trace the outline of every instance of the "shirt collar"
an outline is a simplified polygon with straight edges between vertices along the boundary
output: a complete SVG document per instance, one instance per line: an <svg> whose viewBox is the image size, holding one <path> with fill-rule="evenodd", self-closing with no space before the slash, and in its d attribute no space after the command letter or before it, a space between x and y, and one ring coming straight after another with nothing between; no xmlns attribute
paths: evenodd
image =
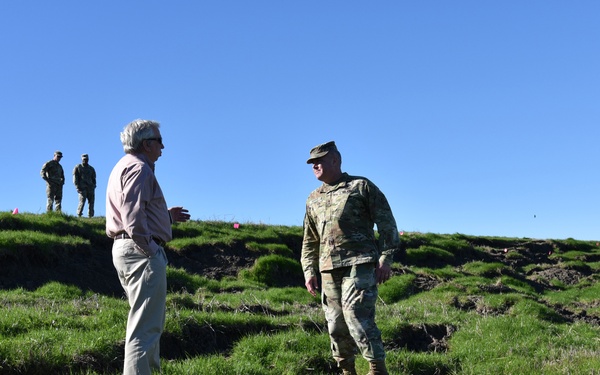
<svg viewBox="0 0 600 375"><path fill-rule="evenodd" d="M155 163L150 160L144 153L136 153L135 156L143 162L147 164L152 170L154 173L155 169Z"/></svg>
<svg viewBox="0 0 600 375"><path fill-rule="evenodd" d="M333 191L339 188L345 187L349 179L349 176L345 171L335 183L329 184L323 183L319 189L319 192L324 193L331 191Z"/></svg>

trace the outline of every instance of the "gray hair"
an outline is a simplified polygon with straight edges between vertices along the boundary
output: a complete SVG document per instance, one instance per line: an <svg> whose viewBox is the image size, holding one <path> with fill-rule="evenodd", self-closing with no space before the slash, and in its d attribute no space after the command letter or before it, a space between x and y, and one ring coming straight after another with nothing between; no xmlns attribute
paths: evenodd
<svg viewBox="0 0 600 375"><path fill-rule="evenodd" d="M151 138L155 136L154 129L160 129L160 125L157 121L136 119L125 126L124 130L120 134L120 139L123 145L124 152L130 154L135 153L141 150L143 140Z"/></svg>

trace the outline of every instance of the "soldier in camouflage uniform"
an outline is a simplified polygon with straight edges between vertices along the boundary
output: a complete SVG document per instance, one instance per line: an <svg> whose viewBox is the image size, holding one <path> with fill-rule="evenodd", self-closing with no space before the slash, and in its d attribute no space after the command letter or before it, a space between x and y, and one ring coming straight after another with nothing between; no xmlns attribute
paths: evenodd
<svg viewBox="0 0 600 375"><path fill-rule="evenodd" d="M307 290L314 296L319 287L317 273L320 272L322 287L321 297L330 335L332 355L345 375L355 374L355 355L359 351L370 364L370 374L388 374L385 364L385 354L380 331L375 322L375 307L378 296L377 284L385 282L390 278L393 255L401 246L394 217L384 194L368 179L349 175L341 172L341 156L334 142L329 142L312 148L307 164L312 164L315 175L323 184L311 193L307 199L301 260ZM379 242L375 238L374 224L378 224Z"/></svg>
<svg viewBox="0 0 600 375"><path fill-rule="evenodd" d="M55 151L53 159L44 164L40 173L42 178L46 181L47 185L46 191L47 199L47 204L46 208L48 212L52 212L54 204L56 212L61 212L62 195L64 182L64 172L60 162L63 156L61 151Z"/></svg>
<svg viewBox="0 0 600 375"><path fill-rule="evenodd" d="M89 163L89 158L88 154L82 154L82 163L75 166L73 173L73 181L79 196L79 202L77 210L77 215L81 218L86 199L88 202L88 216L93 218L94 214L95 188L96 188L96 175L95 170Z"/></svg>

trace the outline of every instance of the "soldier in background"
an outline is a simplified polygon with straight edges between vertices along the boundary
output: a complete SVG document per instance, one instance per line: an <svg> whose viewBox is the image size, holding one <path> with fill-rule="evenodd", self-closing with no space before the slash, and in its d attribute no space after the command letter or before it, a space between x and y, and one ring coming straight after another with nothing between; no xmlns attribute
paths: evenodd
<svg viewBox="0 0 600 375"><path fill-rule="evenodd" d="M82 215L86 199L88 204L88 215L90 218L94 216L94 203L95 199L96 177L95 169L89 164L89 158L88 154L84 154L80 157L82 158L82 163L75 166L73 170L73 182L79 195L79 202L77 210L77 214L80 218Z"/></svg>
<svg viewBox="0 0 600 375"><path fill-rule="evenodd" d="M42 178L46 181L47 185L46 191L47 197L47 207L46 205L47 212L53 211L53 204L56 212L61 212L62 210L61 206L64 181L64 172L60 162L63 156L61 151L55 151L53 159L44 164L40 173Z"/></svg>
<svg viewBox="0 0 600 375"><path fill-rule="evenodd" d="M315 177L324 183L310 194L306 202L306 210L303 227L304 231L301 259L307 290L314 296L319 288L318 275L320 271L322 288L321 299L327 322L333 356L345 375L356 375L355 356L358 352L370 363L370 375L387 375L385 352L380 331L375 322L375 308L378 295L377 285L390 279L393 255L401 247L396 223L386 197L370 180L342 173L341 166L342 158L334 142L329 142L312 148L307 164L311 164ZM379 245L374 232L375 223L379 233Z"/></svg>

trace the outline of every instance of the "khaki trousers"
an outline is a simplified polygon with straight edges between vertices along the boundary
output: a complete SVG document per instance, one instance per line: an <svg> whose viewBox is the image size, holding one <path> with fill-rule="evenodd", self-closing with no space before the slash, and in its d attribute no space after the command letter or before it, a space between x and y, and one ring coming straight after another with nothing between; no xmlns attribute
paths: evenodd
<svg viewBox="0 0 600 375"><path fill-rule="evenodd" d="M128 317L126 333L124 367L123 375L149 375L153 369L160 370L160 337L164 329L166 301L166 272L167 258L162 246L155 256L147 257L134 247L134 241L130 239L118 239L114 241L112 250L113 262L121 283L128 298L130 309Z"/></svg>

